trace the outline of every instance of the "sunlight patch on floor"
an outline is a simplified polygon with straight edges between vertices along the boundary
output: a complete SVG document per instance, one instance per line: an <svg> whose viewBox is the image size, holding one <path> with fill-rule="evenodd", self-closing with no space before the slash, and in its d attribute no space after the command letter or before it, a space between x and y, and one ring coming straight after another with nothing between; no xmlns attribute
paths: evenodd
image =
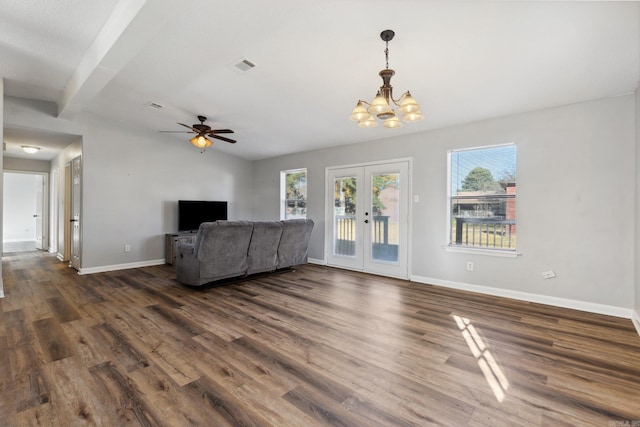
<svg viewBox="0 0 640 427"><path fill-rule="evenodd" d="M498 402L502 402L509 387L509 382L491 353L473 325L469 319L455 315L452 315L455 321L472 354L476 359L479 366L494 394Z"/></svg>

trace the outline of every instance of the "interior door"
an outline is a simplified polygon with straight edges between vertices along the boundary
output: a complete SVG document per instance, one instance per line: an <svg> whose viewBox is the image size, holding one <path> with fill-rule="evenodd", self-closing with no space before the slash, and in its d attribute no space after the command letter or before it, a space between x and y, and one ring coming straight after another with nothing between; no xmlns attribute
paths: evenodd
<svg viewBox="0 0 640 427"><path fill-rule="evenodd" d="M71 250L70 266L78 271L81 266L81 158L78 156L72 160L71 165L72 184L71 193L71 225L70 252Z"/></svg>
<svg viewBox="0 0 640 427"><path fill-rule="evenodd" d="M43 216L44 194L44 180L42 175L35 175L35 211L34 215L35 223L35 230L36 234L35 239L35 247L40 250L44 249L44 237Z"/></svg>
<svg viewBox="0 0 640 427"><path fill-rule="evenodd" d="M348 168L333 168L328 170L327 177L328 195L327 202L327 239L328 247L326 258L329 265L390 276L404 278L408 277L408 222L409 208L408 197L409 191L408 162L396 162Z"/></svg>

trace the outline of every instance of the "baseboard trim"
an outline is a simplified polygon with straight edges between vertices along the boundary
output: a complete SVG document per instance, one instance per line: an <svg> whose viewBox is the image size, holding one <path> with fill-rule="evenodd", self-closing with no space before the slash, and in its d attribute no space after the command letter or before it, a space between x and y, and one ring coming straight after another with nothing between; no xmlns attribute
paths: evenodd
<svg viewBox="0 0 640 427"><path fill-rule="evenodd" d="M58 252L56 256L57 259L62 262L64 261L64 257L63 254L62 254Z"/></svg>
<svg viewBox="0 0 640 427"><path fill-rule="evenodd" d="M637 311L639 310L633 310L632 313L632 317L631 319L633 323L638 334L639 336L640 334L640 313Z"/></svg>
<svg viewBox="0 0 640 427"><path fill-rule="evenodd" d="M574 300L543 295L503 289L478 285L419 276L411 276L410 280L415 282L462 290L525 301L572 309L623 318L632 319L633 310L620 307Z"/></svg>
<svg viewBox="0 0 640 427"><path fill-rule="evenodd" d="M123 264L111 265L95 267L87 268L80 268L78 272L79 275L93 274L98 273L121 270L136 268L153 266L165 264L165 258L153 260L145 261Z"/></svg>
<svg viewBox="0 0 640 427"><path fill-rule="evenodd" d="M3 281L1 275L0 278L0 298L4 298L5 297L3 285Z"/></svg>
<svg viewBox="0 0 640 427"><path fill-rule="evenodd" d="M323 266L326 265L326 261L321 259L308 258L308 263L312 264L321 265Z"/></svg>

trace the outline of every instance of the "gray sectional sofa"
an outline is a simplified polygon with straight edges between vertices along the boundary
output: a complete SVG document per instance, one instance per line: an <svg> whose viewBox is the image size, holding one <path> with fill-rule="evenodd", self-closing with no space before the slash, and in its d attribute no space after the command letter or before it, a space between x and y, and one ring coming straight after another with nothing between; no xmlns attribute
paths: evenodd
<svg viewBox="0 0 640 427"><path fill-rule="evenodd" d="M200 224L195 244L181 244L178 248L176 263L177 280L186 285L199 286L224 279L274 271L306 263L308 245L314 222L308 218L282 221L219 221Z"/></svg>

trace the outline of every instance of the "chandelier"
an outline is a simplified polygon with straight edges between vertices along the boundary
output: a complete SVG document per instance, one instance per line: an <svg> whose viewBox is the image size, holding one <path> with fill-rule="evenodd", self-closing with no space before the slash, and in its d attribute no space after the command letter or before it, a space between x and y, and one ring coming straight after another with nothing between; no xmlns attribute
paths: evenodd
<svg viewBox="0 0 640 427"><path fill-rule="evenodd" d="M377 122L373 116L383 121L383 126L387 128L398 128L402 126L402 122L399 119L393 106L394 105L398 107L398 112L401 116L402 121L407 122L415 122L423 119L423 115L420 111L420 107L408 91L403 94L397 100L393 98L393 89L390 83L391 77L395 74L395 70L389 69L389 63L388 59L389 55L388 44L393 38L395 34L392 30L385 30L380 35L381 39L386 43L385 55L386 61L386 68L380 71L379 74L383 81L383 85L379 89L374 100L370 103L360 99L350 116L350 120L357 122L359 126L367 128L377 126Z"/></svg>

